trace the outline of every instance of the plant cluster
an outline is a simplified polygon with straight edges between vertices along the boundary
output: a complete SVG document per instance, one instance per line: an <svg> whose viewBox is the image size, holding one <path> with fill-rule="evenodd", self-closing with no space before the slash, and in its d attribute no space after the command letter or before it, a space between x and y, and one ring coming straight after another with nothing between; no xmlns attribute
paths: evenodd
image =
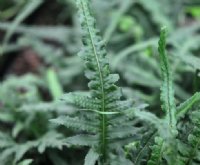
<svg viewBox="0 0 200 165"><path fill-rule="evenodd" d="M200 163L199 155L200 141L200 97L199 58L196 54L199 50L199 24L197 23L189 27L176 29L180 13L177 14L177 8L184 8L183 1L177 1L173 10L168 10L171 4L163 0L158 2L154 0L136 2L131 0L102 1L76 0L80 25L74 20L76 28L68 27L40 27L20 25L31 13L45 2L38 0L27 3L19 3L19 7L24 6L22 11L11 24L6 22L0 22L0 29L8 29L0 49L3 55L29 47L38 53L39 58L44 64L36 75L29 74L19 77L12 76L4 79L0 84L0 161L2 165L29 165L33 164L72 165L123 165L195 165ZM161 28L160 37L153 37L163 23L167 25L170 33L168 42L166 28ZM9 41L15 32L23 34L13 45ZM59 3L68 4L74 12L76 8L71 0L65 1L59 0ZM42 39L58 42L59 46L50 44ZM158 56L154 56L157 52L155 48L158 40ZM161 5L166 5L166 10L161 11ZM150 18L143 16L147 13L151 13ZM149 26L149 31L145 33L145 26ZM152 37L148 40L142 41L146 36ZM64 95L63 89L71 92ZM6 15L0 15L3 19L7 19ZM85 85L88 80L88 91ZM95 9L91 15L91 7ZM101 38L99 27L103 33ZM193 12L190 7L187 12ZM72 56L79 51L78 56ZM112 74L113 70L119 74ZM113 13L108 16L109 10ZM81 76L84 70L85 77ZM134 7L134 12L129 8ZM97 17L97 23L93 16ZM173 20L169 20L172 15ZM157 28L154 32L153 27Z"/></svg>
<svg viewBox="0 0 200 165"><path fill-rule="evenodd" d="M151 129L155 133L146 137L147 139L151 138L155 138L155 143L152 143L151 151L149 161L146 157L146 162L150 165L167 164L171 165L184 164L199 160L195 158L198 154L199 143L198 126L198 115L194 118L190 117L191 119L189 125L194 125L195 129L188 136L187 148L187 152L183 153L183 147L185 147L181 134L188 134L180 127L178 127L181 117L182 119L194 104L199 102L200 98L200 93L196 93L190 98L179 106L177 107L175 102L172 75L169 63L165 49L166 45L166 31L164 27L161 31L158 50L159 54L162 78L161 94L161 107L165 114L161 119L152 113L140 110L132 105L130 101L124 100L125 101L120 100L121 95L119 88L114 83L120 78L116 75L110 73L110 71L105 48L99 35L98 30L96 30L94 18L90 14L88 1L78 0L77 5L79 9L79 13L81 20L81 24L83 31L83 48L79 55L85 62L86 71L85 75L90 81L88 85L90 90L90 96L85 96L73 93L67 95L65 98L67 102L78 107L79 113L74 117L62 116L56 119L50 120L53 122L73 129L77 129L84 132L84 134L80 134L66 139L66 143L70 145L91 146L85 160L85 165L91 164L95 164L96 160L100 164L132 164L132 162L126 158L126 155L124 155L123 148L125 144L130 144L127 140L131 138L131 142L139 142L143 134ZM144 158L136 156L135 164L140 164ZM143 120L154 125L149 127ZM134 152L138 152L137 149L132 148ZM198 113L194 110L191 114ZM138 153L142 154L145 150Z"/></svg>

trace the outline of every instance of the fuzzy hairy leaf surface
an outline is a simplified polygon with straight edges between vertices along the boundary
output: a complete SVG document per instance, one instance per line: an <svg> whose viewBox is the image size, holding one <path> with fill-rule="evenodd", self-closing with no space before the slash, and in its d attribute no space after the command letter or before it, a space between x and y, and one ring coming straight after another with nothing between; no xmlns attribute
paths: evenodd
<svg viewBox="0 0 200 165"><path fill-rule="evenodd" d="M93 133L97 132L97 125L91 123L84 120L85 119L81 120L81 119L77 117L72 117L74 118L67 116L61 116L55 119L51 119L50 121L54 123L59 125L63 125L67 127L67 128L71 128L76 129L82 131L87 131Z"/></svg>
<svg viewBox="0 0 200 165"><path fill-rule="evenodd" d="M71 137L69 137L64 141L68 144L67 145L71 146L69 145L80 146L93 146L97 145L99 141L98 142L98 137L93 135L81 134L80 135L76 135Z"/></svg>
<svg viewBox="0 0 200 165"><path fill-rule="evenodd" d="M175 109L176 111L174 96L174 91L173 86L172 77L171 73L168 59L166 53L165 49L166 47L166 30L164 27L161 31L160 37L158 50L159 52L160 62L162 78L161 95L161 102L163 111L166 113L166 120L168 120L169 125L175 132L176 128L176 118L175 113L176 115Z"/></svg>
<svg viewBox="0 0 200 165"><path fill-rule="evenodd" d="M71 104L80 108L86 109L85 108L96 110L100 108L100 104L99 106L100 101L92 98L88 96L83 95L73 92L75 93L70 93L64 95L64 97L63 95L61 99L66 102L66 103Z"/></svg>

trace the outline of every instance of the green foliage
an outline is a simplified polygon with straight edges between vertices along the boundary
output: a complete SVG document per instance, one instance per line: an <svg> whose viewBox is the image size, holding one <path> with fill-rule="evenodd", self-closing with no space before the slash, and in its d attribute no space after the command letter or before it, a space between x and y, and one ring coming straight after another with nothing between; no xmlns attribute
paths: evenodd
<svg viewBox="0 0 200 165"><path fill-rule="evenodd" d="M90 150L86 157L86 161L89 161L90 154L95 151L99 154L93 158L100 158L101 164L111 164L109 155L113 152L113 149L117 151L117 146L121 148L123 145L120 144L120 139L126 140L137 133L133 125L127 125L133 117L129 119L123 124L117 125L118 122L122 120L123 121L126 114L126 110L131 107L131 102L122 101L120 100L121 92L119 88L115 84L119 77L118 75L110 73L109 65L107 60L105 47L101 40L97 30L95 28L95 23L94 18L91 17L88 6L88 1L78 0L77 3L81 20L81 24L83 31L83 48L79 55L85 62L85 75L90 81L88 84L91 94L90 96L83 96L79 94L70 94L65 101L79 108L79 116L74 117L62 116L56 119L50 120L57 124L66 126L66 127L78 130L83 131L87 134L67 138L65 141L74 145L87 145L92 146L92 151ZM92 140L96 143L91 143ZM93 165L95 162L93 159ZM87 140L91 139L91 141Z"/></svg>
<svg viewBox="0 0 200 165"><path fill-rule="evenodd" d="M2 55L6 46L7 46L7 43L12 35L16 27L30 14L39 6L41 5L42 1L43 0L37 0L35 1L31 1L28 3L27 4L22 11L16 18L12 25L12 26L9 27L9 31L8 29L6 36L5 34L5 39L4 39L2 47L0 51L0 55Z"/></svg>
<svg viewBox="0 0 200 165"><path fill-rule="evenodd" d="M162 76L161 97L161 104L162 109L165 113L165 117L160 119L156 117L156 116L149 112L139 111L134 112L140 119L149 121L156 127L158 131L155 140L155 144L152 149L151 157L147 164L157 165L158 164L167 164L171 165L180 164L186 164L190 163L196 153L196 148L198 148L198 131L199 131L198 127L194 126L194 134L196 135L190 134L188 137L189 144L191 149L188 151L183 143L183 136L179 136L187 133L185 128L177 127L178 123L182 123L181 119L188 114L188 112L195 104L199 102L199 93L195 93L193 96L177 107L175 105L173 90L173 86L170 68L168 59L165 51L166 43L166 30L163 28L161 31L158 50L160 55L160 63ZM191 117L192 126L198 123L195 116ZM179 156L180 152L183 157ZM189 157L185 159L184 156ZM196 116L198 120L198 115L196 115ZM199 113L194 113L197 114ZM194 122L195 119L195 124Z"/></svg>
<svg viewBox="0 0 200 165"><path fill-rule="evenodd" d="M142 0L138 3L142 4L142 6L146 8L148 12L150 12L152 14L151 17L156 24L161 25L159 26L165 25L171 29L173 28L173 23L175 22L170 21L168 17L166 17L166 16L171 13L170 12L167 7L169 5L166 1L162 0L158 2L155 0L151 0L147 2L144 0ZM163 9L162 6L163 6L167 6ZM161 10L163 10L163 11L162 13ZM174 5L176 5L175 3Z"/></svg>
<svg viewBox="0 0 200 165"><path fill-rule="evenodd" d="M150 160L148 161L148 165L162 165L162 159L163 147L164 149L163 144L163 139L159 137L156 137L155 139L155 143L157 143L153 146L152 146L151 150L152 148L152 152Z"/></svg>
<svg viewBox="0 0 200 165"><path fill-rule="evenodd" d="M107 61L105 48L95 28L94 20L91 16L88 7L88 2L79 0L77 3L81 20L81 24L83 31L83 49L80 53L80 57L85 61L86 76L90 81L88 85L91 92L91 96L76 94L72 94L68 95L66 100L68 104L71 104L78 107L78 115L82 115L79 117L74 117L62 116L56 119L51 120L52 122L80 131L85 131L85 134L67 138L65 142L71 145L77 145L90 146L97 154L92 161L94 165L96 160L99 156L100 164L111 164L115 162L112 158L112 148L122 147L123 146L120 141L116 142L120 137L124 139L135 133L134 129L138 129L129 124L129 119L133 120L135 115L140 119L150 121L157 129L157 135L155 139L155 145L151 147L152 151L148 164L165 164L174 165L181 162L178 156L178 150L177 141L179 141L178 136L177 122L179 122L180 116L176 114L184 115L199 98L197 93L180 106L180 108L176 108L173 88L172 75L165 49L166 49L166 31L164 27L161 31L158 50L159 52L162 81L161 92L161 104L162 109L165 113L165 117L161 119L149 112L144 112L137 109L133 112L134 115L127 120L125 125L122 124L116 128L115 127L118 122L124 120L123 115L130 115L132 110L131 105L125 107L125 103L123 100L119 109L119 104L121 95L118 87L113 84L120 78L116 75L110 74L109 65ZM90 150L86 159L88 161L90 155L92 151ZM124 163L128 163L129 161L122 158ZM113 145L112 141L116 141ZM118 112L121 116L117 115ZM115 119L117 116L117 122ZM193 137L191 134L189 137Z"/></svg>
<svg viewBox="0 0 200 165"><path fill-rule="evenodd" d="M200 18L200 14L199 10L200 12L200 7L198 6L191 6L186 8L186 12L190 13L191 15L192 13L192 16L198 19Z"/></svg>
<svg viewBox="0 0 200 165"><path fill-rule="evenodd" d="M197 112L192 112L190 116L190 119L192 123L193 124L192 129L188 136L187 141L185 144L180 142L180 148L179 150L180 154L180 158L179 158L181 163L184 164L198 164L199 160L199 156L198 156L200 151L199 150L200 140L199 142L200 133L199 126L200 122L199 117L199 111L195 111Z"/></svg>
<svg viewBox="0 0 200 165"><path fill-rule="evenodd" d="M62 149L62 148L64 145L63 141L63 137L62 135L57 133L58 132L49 132L42 137L34 141L34 140L21 143L17 143L7 135L3 133L1 133L1 145L0 150L1 148L1 154L0 159L1 163L7 165L12 163L15 164L20 160L22 159L25 154L29 152L35 148L37 148L38 152L42 154L43 153L44 153L47 148L53 148Z"/></svg>
<svg viewBox="0 0 200 165"><path fill-rule="evenodd" d="M197 20L197 8L194 4L199 2L192 0L188 1L142 0L138 1L134 0L78 0L79 15L81 26L77 23L76 8L73 0L60 0L49 2L45 1L4 0L0 1L0 27L4 40L3 50L4 56L0 56L0 70L1 74L0 93L0 165L43 165L47 164L58 165L98 165L102 164L115 165L144 165L148 164L173 165L194 165L199 164L199 103L200 99L199 86L199 52L200 44L199 33L200 25ZM27 61L30 66L37 63L35 75L28 75L17 77L11 75ZM155 56L157 52L158 32L162 25L168 25L169 35L166 45L166 32L162 28L159 44L159 56ZM66 94L59 99L64 91L77 91ZM75 56L82 45L79 57ZM89 92L85 89L88 80ZM192 14L189 18L184 12ZM89 7L93 8L93 13L91 14ZM79 40L82 32L82 44ZM115 71L119 74L110 74ZM30 72L26 67L25 72ZM97 21L91 16L94 15ZM85 70L85 77L82 75Z"/></svg>
<svg viewBox="0 0 200 165"><path fill-rule="evenodd" d="M40 101L40 97L38 91L38 87L44 83L38 79L38 78L32 75L28 75L20 78L15 77L11 77L2 83L1 84L0 94L1 106L1 113L0 120L1 124L0 131L0 161L2 165L19 164L30 164L31 162L35 162L35 160L23 160L25 156L31 153L46 154L48 149L56 149L61 150L65 144L63 143L64 136L48 124L48 120L54 116L52 112L44 109L48 109L48 106L44 104L38 107L39 111L33 110L38 108L34 105ZM59 106L55 104L53 112L60 110L60 104ZM10 128L5 130L5 126ZM28 110L25 109L28 105Z"/></svg>
<svg viewBox="0 0 200 165"><path fill-rule="evenodd" d="M180 104L177 108L176 114L176 118L178 118L178 119L182 117L184 117L184 116L187 112L187 111L191 109L194 104L200 100L200 93L198 92L196 93L190 98L184 102Z"/></svg>

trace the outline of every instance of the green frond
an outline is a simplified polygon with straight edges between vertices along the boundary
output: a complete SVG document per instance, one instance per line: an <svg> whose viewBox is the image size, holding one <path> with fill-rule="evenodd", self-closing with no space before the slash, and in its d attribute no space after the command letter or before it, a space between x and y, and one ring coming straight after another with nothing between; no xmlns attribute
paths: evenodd
<svg viewBox="0 0 200 165"><path fill-rule="evenodd" d="M81 119L77 117L61 116L55 119L52 119L50 120L51 122L56 124L59 125L63 125L67 127L68 128L72 128L77 130L90 132L92 133L96 133L97 131L97 123L96 125L91 123L92 122L86 121L83 119Z"/></svg>
<svg viewBox="0 0 200 165"><path fill-rule="evenodd" d="M120 88L114 84L119 80L119 75L115 74L111 74L108 61L106 50L95 24L95 19L91 16L89 6L89 0L76 0L82 29L82 39L83 47L79 54L79 55L83 60L85 64L85 75L89 81L88 86L90 91L90 95L85 95L81 93L70 93L61 98L64 102L77 108L78 112L76 113L77 117L62 116L50 121L59 125L63 125L74 130L85 131L84 133L76 136L70 137L65 140L66 145L71 146L93 146L98 155L98 162L102 165L110 163L110 157L109 153L115 152L115 147L119 148L133 140L138 132L134 125L138 123L138 119L135 123L130 121L135 117L132 99L122 101L121 98L122 93Z"/></svg>
<svg viewBox="0 0 200 165"><path fill-rule="evenodd" d="M14 162L13 154L14 155L16 151L16 149L14 148L6 148L8 149L4 149L1 153L0 158L0 162L4 165L8 165Z"/></svg>
<svg viewBox="0 0 200 165"><path fill-rule="evenodd" d="M57 132L51 131L50 131L47 133L39 139L37 143L38 143L38 147L37 148L39 153L43 153L49 148L55 148L61 150L65 144L64 144L63 140L64 142L64 136L61 134Z"/></svg>
<svg viewBox="0 0 200 165"><path fill-rule="evenodd" d="M104 43L103 43L95 24L95 19L91 16L89 8L89 0L77 0L77 6L79 10L79 15L82 28L82 35L83 33L82 41L84 46L82 50L78 55L84 60L85 64L85 76L91 81L87 84L91 92L91 97L88 103L94 102L96 102L97 107L94 107L87 105L83 108L95 110L96 112L100 112L99 117L100 123L98 127L99 131L99 145L98 149L97 149L101 156L101 163L105 163L107 157L108 129L108 123L110 118L108 115L119 110L123 109L123 105L119 106L118 102L121 96L121 90L114 84L118 81L119 77L117 74L111 74L110 71L108 60L106 55L106 51Z"/></svg>
<svg viewBox="0 0 200 165"><path fill-rule="evenodd" d="M155 145L151 147L152 150L151 157L148 162L147 164L150 165L163 165L162 160L163 153L164 143L163 139L159 137L156 137L155 140Z"/></svg>
<svg viewBox="0 0 200 165"><path fill-rule="evenodd" d="M174 91L173 86L172 77L170 69L169 63L165 49L166 49L166 29L164 28L162 28L160 36L158 51L159 51L160 62L162 79L161 94L161 102L163 111L166 113L166 119L173 132L176 130L176 111L174 95Z"/></svg>
<svg viewBox="0 0 200 165"><path fill-rule="evenodd" d="M199 163L200 161L199 157L200 155L200 121L200 114L197 110L196 112L193 112L190 117L193 124L193 128L191 132L188 137L187 142L188 143L181 143L179 146L180 159L183 164L186 165L194 165Z"/></svg>
<svg viewBox="0 0 200 165"><path fill-rule="evenodd" d="M195 93L192 97L191 97L184 102L180 104L177 108L176 114L176 118L178 119L182 117L184 117L184 116L192 107L195 103L200 101L200 92Z"/></svg>
<svg viewBox="0 0 200 165"><path fill-rule="evenodd" d="M20 144L16 144L16 143L11 146L8 147L4 149L1 153L0 158L0 162L3 164L9 164L10 162L9 160L13 160L12 162L15 163L19 161L24 155L26 153L33 148L37 146L37 143L35 142L25 142L27 143Z"/></svg>
<svg viewBox="0 0 200 165"><path fill-rule="evenodd" d="M16 164L17 162L21 161L25 154L32 151L34 149L36 149L40 152L38 153L43 153L48 148L53 148L62 149L63 146L66 145L63 141L64 138L62 134L55 132L49 132L42 137L32 141L27 141L23 143L17 143L13 140L12 140L10 136L1 134L0 137L0 161L3 165L9 165L11 164L10 160L12 160L12 163Z"/></svg>
<svg viewBox="0 0 200 165"><path fill-rule="evenodd" d="M91 135L82 134L80 135L76 135L68 138L63 141L67 144L65 145L72 146L70 145L74 146L72 145L79 146L92 146L90 147L95 146L97 145L99 141L97 136Z"/></svg>
<svg viewBox="0 0 200 165"><path fill-rule="evenodd" d="M140 165L144 163L142 162L146 163L147 158L148 159L151 148L149 147L152 145L153 141L155 138L155 136L157 132L156 130L152 130L152 131L145 132L142 136L140 140L132 143L130 143L130 148L128 150L127 154L128 154L132 155L134 164L136 165Z"/></svg>
<svg viewBox="0 0 200 165"><path fill-rule="evenodd" d="M140 119L148 122L152 124L154 124L155 127L159 129L160 129L160 125L162 121L155 115L154 114L147 111L135 110L134 112L135 116L136 116Z"/></svg>
<svg viewBox="0 0 200 165"><path fill-rule="evenodd" d="M92 147L87 154L85 158L85 160L84 165L95 165L97 160L98 160L99 156L99 154L97 152L96 153Z"/></svg>
<svg viewBox="0 0 200 165"><path fill-rule="evenodd" d="M94 18L90 15L89 9L89 5L88 0L84 1L85 0L77 0L77 5L79 10L79 14L82 27L83 35L82 39L84 47L82 51L80 52L80 56L84 59L86 67L86 75L90 81L88 87L89 85L90 90L93 90L92 95L94 98L101 99L102 103L105 106L105 99L106 95L112 92L117 90L117 88L114 84L119 78L119 76L115 74L110 74L109 65L107 60L105 47L100 36L98 34L98 30L96 30L95 22ZM102 111L106 108L105 107L101 107Z"/></svg>
<svg viewBox="0 0 200 165"><path fill-rule="evenodd" d="M20 160L25 154L26 153L32 149L33 148L37 146L37 142L32 141L28 142L27 142L23 144L18 144L10 150L14 149L15 151L14 150L15 154L15 160L14 158L15 161L13 162L16 162Z"/></svg>

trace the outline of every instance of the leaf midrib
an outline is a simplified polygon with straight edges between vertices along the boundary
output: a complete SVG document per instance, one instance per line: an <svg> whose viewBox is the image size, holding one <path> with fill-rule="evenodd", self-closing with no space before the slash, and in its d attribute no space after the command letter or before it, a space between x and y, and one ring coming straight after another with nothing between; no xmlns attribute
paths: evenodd
<svg viewBox="0 0 200 165"><path fill-rule="evenodd" d="M90 27L88 22L88 18L87 18L86 14L85 10L86 11L83 4L83 1L81 0L81 3L83 11L84 17L85 17L88 30L90 38L90 42L91 41L94 54L97 65L100 81L101 89L102 100L101 105L101 111L104 112L105 112L105 96L104 85L103 78L101 70L100 64L97 53L94 43ZM102 123L101 127L102 131L102 151L103 157L105 156L106 142L106 117L103 113L101 116L102 116Z"/></svg>

